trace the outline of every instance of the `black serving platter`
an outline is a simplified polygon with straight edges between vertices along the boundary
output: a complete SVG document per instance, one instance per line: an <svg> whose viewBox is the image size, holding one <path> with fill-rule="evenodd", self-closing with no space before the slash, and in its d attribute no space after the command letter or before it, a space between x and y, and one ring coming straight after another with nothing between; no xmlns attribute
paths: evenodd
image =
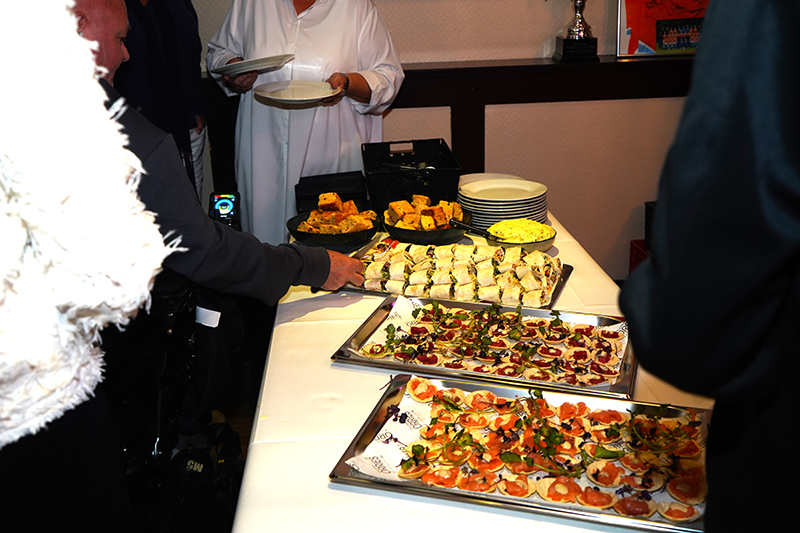
<svg viewBox="0 0 800 533"><path fill-rule="evenodd" d="M466 229L462 227L452 227L436 230L414 230L395 227L385 223L383 225L385 230L392 238L401 242L423 245L441 245L455 243L464 236ZM472 217L468 211L463 211L463 223L470 224Z"/></svg>
<svg viewBox="0 0 800 533"><path fill-rule="evenodd" d="M369 229L350 233L332 234L326 234L310 233L299 231L298 227L300 223L307 220L310 213L301 213L289 219L286 224L287 228L294 240L305 245L323 247L327 249L344 253L350 253L360 248L369 242L377 232L379 224L373 221L373 227Z"/></svg>

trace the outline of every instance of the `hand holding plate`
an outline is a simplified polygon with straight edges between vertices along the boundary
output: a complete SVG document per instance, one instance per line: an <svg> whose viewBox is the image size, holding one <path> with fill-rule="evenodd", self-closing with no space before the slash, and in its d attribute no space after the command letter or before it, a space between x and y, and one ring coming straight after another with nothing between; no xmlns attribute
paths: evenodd
<svg viewBox="0 0 800 533"><path fill-rule="evenodd" d="M330 85L333 90L337 90L337 93L330 97L323 99L322 102L327 105L335 105L346 95L350 82L348 76L342 73L336 72L325 81Z"/></svg>
<svg viewBox="0 0 800 533"><path fill-rule="evenodd" d="M258 77L258 71L253 70L234 76L223 75L224 80L230 88L237 92L243 93L250 90ZM243 61L243 58L234 58L226 63L226 65Z"/></svg>

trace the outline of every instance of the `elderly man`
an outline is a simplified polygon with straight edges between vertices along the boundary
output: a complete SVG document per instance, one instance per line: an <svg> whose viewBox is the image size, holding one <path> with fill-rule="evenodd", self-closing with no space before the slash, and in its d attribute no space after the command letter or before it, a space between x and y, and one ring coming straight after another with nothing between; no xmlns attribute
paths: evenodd
<svg viewBox="0 0 800 533"><path fill-rule="evenodd" d="M308 285L334 290L349 281L360 284L362 280L360 261L335 252L328 252L323 249L284 245L274 246L259 243L252 235L237 232L222 224L210 220L198 203L183 170L180 158L172 138L153 126L133 110L127 108L118 119L130 139L130 149L141 159L146 175L142 177L138 192L146 207L155 212L163 234L180 236L180 246L188 249L185 253L173 254L164 262L166 268L185 277L201 286L229 293L251 296L270 304L276 303L291 285ZM119 67L129 56L124 40L128 30L127 11L123 0L77 0L74 9L79 32L84 38L97 42L96 61L104 81L113 86L114 75ZM112 87L105 86L111 100L119 97Z"/></svg>

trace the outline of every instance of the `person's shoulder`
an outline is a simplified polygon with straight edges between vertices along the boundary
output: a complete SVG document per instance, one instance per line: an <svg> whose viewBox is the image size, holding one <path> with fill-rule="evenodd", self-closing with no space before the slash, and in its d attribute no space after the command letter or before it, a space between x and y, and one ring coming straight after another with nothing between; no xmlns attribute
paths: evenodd
<svg viewBox="0 0 800 533"><path fill-rule="evenodd" d="M139 156L149 153L167 137L167 133L151 123L135 109L128 105L124 98L109 84L104 80L99 80L107 95L106 106L112 114L113 118L122 126L123 131L128 137L128 148Z"/></svg>
<svg viewBox="0 0 800 533"><path fill-rule="evenodd" d="M349 3L351 5L357 6L363 9L377 9L373 1L374 0L334 0L337 1L341 1Z"/></svg>

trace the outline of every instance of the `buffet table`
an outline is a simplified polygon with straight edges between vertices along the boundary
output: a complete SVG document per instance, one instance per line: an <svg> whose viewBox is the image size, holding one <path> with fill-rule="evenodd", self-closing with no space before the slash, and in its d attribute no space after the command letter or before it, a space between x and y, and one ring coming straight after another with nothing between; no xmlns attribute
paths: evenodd
<svg viewBox="0 0 800 533"><path fill-rule="evenodd" d="M410 531L421 527L428 531L481 531L539 527L548 532L595 531L624 531L619 527L466 503L447 501L330 483L327 477L375 406L391 376L386 370L332 364L330 357L385 299L381 296L346 291L313 294L308 288L293 288L280 303L248 453L234 526L235 533L263 531ZM554 309L618 316L618 287L559 222L550 215L550 224L559 232L554 247L548 253L575 267ZM638 401L704 408L713 406L709 399L683 393L639 369L633 398Z"/></svg>

